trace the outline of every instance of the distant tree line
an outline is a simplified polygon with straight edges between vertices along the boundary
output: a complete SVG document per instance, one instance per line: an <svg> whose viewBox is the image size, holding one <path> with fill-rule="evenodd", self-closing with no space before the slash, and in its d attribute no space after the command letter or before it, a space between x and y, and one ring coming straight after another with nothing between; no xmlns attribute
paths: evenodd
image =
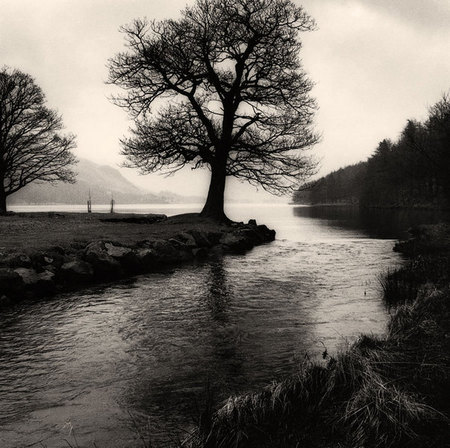
<svg viewBox="0 0 450 448"><path fill-rule="evenodd" d="M365 207L423 207L446 208L450 207L450 94L445 94L429 111L426 121L408 120L397 141L386 139L380 142L372 156L365 162L343 168L302 187L294 194L294 203L329 204L358 204Z"/></svg>
<svg viewBox="0 0 450 448"><path fill-rule="evenodd" d="M360 162L359 164L348 166L333 172L322 178L316 181L306 184L294 193L294 202L299 203L304 203L321 204L325 203L340 204L359 204L367 171L367 162Z"/></svg>

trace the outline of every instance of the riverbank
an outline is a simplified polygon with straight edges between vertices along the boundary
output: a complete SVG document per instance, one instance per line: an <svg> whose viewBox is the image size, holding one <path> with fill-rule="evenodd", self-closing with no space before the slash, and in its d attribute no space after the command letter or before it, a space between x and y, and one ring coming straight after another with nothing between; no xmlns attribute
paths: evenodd
<svg viewBox="0 0 450 448"><path fill-rule="evenodd" d="M362 205L357 201L340 201L338 202L290 202L290 205L296 206L319 207L353 208L357 209L376 210L397 210L402 211L406 210L419 211L430 211L446 213L450 212L450 207L445 205L427 204L401 205Z"/></svg>
<svg viewBox="0 0 450 448"><path fill-rule="evenodd" d="M382 339L364 335L347 350L331 358L325 349L322 362L305 361L298 374L280 383L275 383L260 392L231 397L219 409L212 411L210 405L201 417L199 428L183 446L196 447L295 447L299 446L318 447L439 447L449 446L450 358L450 229L448 225L418 227L411 240L397 245L396 249L412 257L405 267L387 274L383 281L386 303L391 310L387 333Z"/></svg>
<svg viewBox="0 0 450 448"><path fill-rule="evenodd" d="M168 218L164 215L45 213L18 213L0 217L0 306L5 306L23 299L37 298L94 284L159 270L165 267L212 256L220 256L227 253L243 253L256 245L275 240L275 232L251 219L248 224L240 223L220 224L200 217L196 214L179 215Z"/></svg>

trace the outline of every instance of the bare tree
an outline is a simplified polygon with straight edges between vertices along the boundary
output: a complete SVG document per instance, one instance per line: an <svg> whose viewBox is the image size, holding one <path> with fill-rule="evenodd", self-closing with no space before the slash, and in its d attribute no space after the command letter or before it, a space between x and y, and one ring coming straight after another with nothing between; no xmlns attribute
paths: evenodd
<svg viewBox="0 0 450 448"><path fill-rule="evenodd" d="M2 68L0 72L0 213L6 213L6 198L31 182L36 181L53 182L57 181L74 182L75 173L68 167L77 161L71 151L75 146L73 135L63 136L59 132L63 127L61 117L54 111L45 107L45 98L43 92L35 83L32 77L17 70Z"/></svg>
<svg viewBox="0 0 450 448"><path fill-rule="evenodd" d="M116 103L128 109L135 121L131 138L122 139L122 153L128 157L128 166L137 167L144 173L160 170L172 173L191 163L195 169L206 165L211 171L211 180L207 200L201 215L221 220L226 219L224 212L224 193L226 176L236 176L276 194L288 192L314 170L314 162L302 150L309 149L319 139L311 128L315 102L309 96L312 84L303 71L299 57L300 44L298 32L312 30L315 25L313 20L290 0L197 0L194 5L183 10L179 20L151 21L137 20L122 29L126 36L128 51L116 55L109 63L110 73L109 82L125 89L128 94L114 99Z"/></svg>

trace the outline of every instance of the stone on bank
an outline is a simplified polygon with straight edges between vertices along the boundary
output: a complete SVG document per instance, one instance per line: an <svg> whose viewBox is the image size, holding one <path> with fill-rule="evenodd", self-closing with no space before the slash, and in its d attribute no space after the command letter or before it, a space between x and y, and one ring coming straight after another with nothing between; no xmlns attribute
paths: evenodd
<svg viewBox="0 0 450 448"><path fill-rule="evenodd" d="M117 280L129 276L151 272L165 267L196 260L201 260L211 257L218 257L228 253L242 254L257 245L275 240L275 232L264 225L257 225L255 220L250 220L248 224L234 223L229 226L218 226L216 230L201 230L196 226L169 237L141 241L126 245L106 239L85 242L73 241L65 248L58 246L28 254L24 253L15 253L0 260L0 306L23 299L47 296L60 292L74 290L94 283ZM129 225L149 224L149 217L142 220L135 218ZM122 222L119 217L112 222ZM158 215L158 222L162 219Z"/></svg>

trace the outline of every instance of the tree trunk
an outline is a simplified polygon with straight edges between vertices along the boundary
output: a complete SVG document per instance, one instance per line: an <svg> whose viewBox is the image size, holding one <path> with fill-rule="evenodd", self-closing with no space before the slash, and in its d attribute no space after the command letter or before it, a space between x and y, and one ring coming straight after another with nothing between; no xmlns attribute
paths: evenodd
<svg viewBox="0 0 450 448"><path fill-rule="evenodd" d="M225 222L229 221L224 212L224 197L226 178L226 171L225 162L221 163L216 163L211 166L211 179L207 199L200 216L210 218L220 222Z"/></svg>
<svg viewBox="0 0 450 448"><path fill-rule="evenodd" d="M2 186L0 186L0 215L3 214L5 214L7 210L6 203L6 198L7 196Z"/></svg>

